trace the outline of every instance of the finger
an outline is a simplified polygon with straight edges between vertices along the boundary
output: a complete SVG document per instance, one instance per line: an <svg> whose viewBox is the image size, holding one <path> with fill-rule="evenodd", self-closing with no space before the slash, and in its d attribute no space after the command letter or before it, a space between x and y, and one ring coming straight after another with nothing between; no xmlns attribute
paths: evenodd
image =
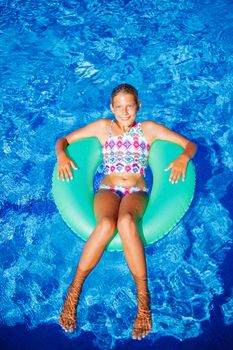
<svg viewBox="0 0 233 350"><path fill-rule="evenodd" d="M169 177L169 181L172 182L173 180L174 173L174 169L172 169L172 170Z"/></svg>
<svg viewBox="0 0 233 350"><path fill-rule="evenodd" d="M179 175L179 171L174 169L172 175L172 183L176 182Z"/></svg>
<svg viewBox="0 0 233 350"><path fill-rule="evenodd" d="M179 174L181 173L177 174L176 178L174 180L175 183L177 184L180 178L181 174Z"/></svg>
<svg viewBox="0 0 233 350"><path fill-rule="evenodd" d="M173 167L173 162L169 164L168 167L163 170L166 171Z"/></svg>
<svg viewBox="0 0 233 350"><path fill-rule="evenodd" d="M184 169L182 172L182 181L184 181L186 176L186 171Z"/></svg>
<svg viewBox="0 0 233 350"><path fill-rule="evenodd" d="M64 170L64 174L67 182L68 181L70 180L69 175L67 168L65 168Z"/></svg>
<svg viewBox="0 0 233 350"><path fill-rule="evenodd" d="M172 170L169 180L170 181L171 181L173 185L175 181L176 181L177 175L177 170L176 172L173 168L173 172Z"/></svg>
<svg viewBox="0 0 233 350"><path fill-rule="evenodd" d="M63 182L64 180L64 173L62 169L60 172L60 176L62 179Z"/></svg>
<svg viewBox="0 0 233 350"><path fill-rule="evenodd" d="M173 177L173 179L174 183L178 183L180 176L180 171L176 171Z"/></svg>
<svg viewBox="0 0 233 350"><path fill-rule="evenodd" d="M70 163L73 169L77 170L78 169L74 162L72 161L70 161Z"/></svg>
<svg viewBox="0 0 233 350"><path fill-rule="evenodd" d="M62 181L63 177L63 169L61 168L60 167L57 173L58 173L58 179L61 179Z"/></svg>
<svg viewBox="0 0 233 350"><path fill-rule="evenodd" d="M68 179L72 180L73 179L73 175L71 170L69 166L67 169L66 167L66 170L68 174Z"/></svg>

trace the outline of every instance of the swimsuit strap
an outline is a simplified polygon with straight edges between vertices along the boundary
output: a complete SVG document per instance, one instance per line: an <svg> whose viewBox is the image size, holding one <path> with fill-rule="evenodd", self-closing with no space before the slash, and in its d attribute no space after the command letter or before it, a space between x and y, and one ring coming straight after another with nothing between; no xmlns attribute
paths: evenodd
<svg viewBox="0 0 233 350"><path fill-rule="evenodd" d="M110 124L109 131L109 138L112 137L112 131L113 121L112 119Z"/></svg>

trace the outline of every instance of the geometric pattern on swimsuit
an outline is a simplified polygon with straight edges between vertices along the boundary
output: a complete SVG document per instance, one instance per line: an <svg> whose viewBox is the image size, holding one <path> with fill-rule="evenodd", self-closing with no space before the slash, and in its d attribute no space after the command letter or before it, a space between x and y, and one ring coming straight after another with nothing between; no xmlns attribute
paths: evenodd
<svg viewBox="0 0 233 350"><path fill-rule="evenodd" d="M146 140L144 136L140 122L133 125L129 131L116 136L112 136L112 124L111 122L109 137L106 141L102 148L103 155L104 169L104 173L105 175L113 173L123 173L144 174L148 163L148 157L150 146Z"/></svg>
<svg viewBox="0 0 233 350"><path fill-rule="evenodd" d="M121 198L122 198L127 195L132 193L139 192L148 193L149 191L149 189L145 187L142 188L134 186L127 186L129 187L119 186L117 185L113 186L105 184L101 184L98 189L99 190L108 190L116 194Z"/></svg>

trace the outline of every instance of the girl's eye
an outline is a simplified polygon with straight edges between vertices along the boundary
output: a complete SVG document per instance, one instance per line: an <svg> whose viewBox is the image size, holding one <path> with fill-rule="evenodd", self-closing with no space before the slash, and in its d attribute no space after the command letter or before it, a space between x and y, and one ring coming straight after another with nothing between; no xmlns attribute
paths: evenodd
<svg viewBox="0 0 233 350"><path fill-rule="evenodd" d="M126 109L133 110L131 109L135 108L135 104L133 105L128 105L127 104ZM120 110L124 107L120 106L115 106L116 111L117 110Z"/></svg>

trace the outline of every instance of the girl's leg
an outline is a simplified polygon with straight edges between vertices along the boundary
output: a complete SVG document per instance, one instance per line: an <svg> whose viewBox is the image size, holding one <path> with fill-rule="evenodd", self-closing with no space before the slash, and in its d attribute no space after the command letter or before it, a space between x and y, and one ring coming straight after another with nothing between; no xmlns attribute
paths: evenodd
<svg viewBox="0 0 233 350"><path fill-rule="evenodd" d="M147 194L140 192L136 192L128 195L123 198L120 204L117 225L124 249L124 253L130 270L136 283L138 306L138 312L134 323L132 335L133 339L140 339L148 334L152 327L150 305L150 295L148 290L146 261L144 249L137 227L137 221L143 216L148 200Z"/></svg>
<svg viewBox="0 0 233 350"><path fill-rule="evenodd" d="M67 331L74 331L76 323L76 310L83 283L90 272L97 264L101 257L107 244L112 237L116 228L117 219L120 201L121 199L115 194L107 190L96 192L94 200L94 209L97 223L95 228L85 245L78 264L73 280L69 288L62 310L59 320L61 326Z"/></svg>

